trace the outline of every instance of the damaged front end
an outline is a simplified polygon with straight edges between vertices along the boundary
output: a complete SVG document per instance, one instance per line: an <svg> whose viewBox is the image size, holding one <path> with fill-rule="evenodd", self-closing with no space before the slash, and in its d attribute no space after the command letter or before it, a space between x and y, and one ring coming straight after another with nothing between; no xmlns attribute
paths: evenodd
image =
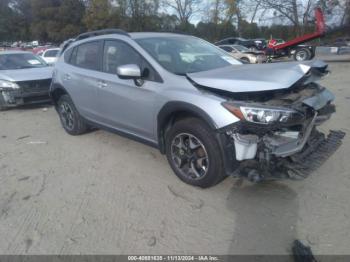
<svg viewBox="0 0 350 262"><path fill-rule="evenodd" d="M238 164L238 168L231 170L230 174L237 177L245 177L254 182L271 179L299 179L307 177L310 173L319 167L340 145L345 133L341 131L331 131L327 136L317 130L317 126L328 120L335 111L335 107L332 103L334 97L332 93L314 82L305 84L302 88L296 88L292 91L270 97L264 99L262 94L255 99L261 102L230 99L222 105L241 120L223 130L223 134L226 138L225 145L226 154L234 155L236 159L231 159L232 165Z"/></svg>
<svg viewBox="0 0 350 262"><path fill-rule="evenodd" d="M49 87L52 79L45 79L43 80L35 80L27 81L13 82L1 80L0 91L0 109L4 109L24 105L51 102L48 93Z"/></svg>

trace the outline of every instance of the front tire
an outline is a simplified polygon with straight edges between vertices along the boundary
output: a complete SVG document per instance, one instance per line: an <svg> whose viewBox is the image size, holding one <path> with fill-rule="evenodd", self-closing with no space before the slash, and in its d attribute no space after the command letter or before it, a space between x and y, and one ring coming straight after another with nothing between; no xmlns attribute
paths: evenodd
<svg viewBox="0 0 350 262"><path fill-rule="evenodd" d="M208 125L200 119L194 118L188 118L176 122L169 131L166 136L166 153L169 164L175 173L181 180L190 185L206 188L213 186L225 178L223 159L218 141L217 140L214 133Z"/></svg>
<svg viewBox="0 0 350 262"><path fill-rule="evenodd" d="M69 95L62 95L59 99L57 105L57 110L60 117L61 123L63 127L67 133L74 136L83 134L84 133L88 130L88 128L82 117L81 117Z"/></svg>

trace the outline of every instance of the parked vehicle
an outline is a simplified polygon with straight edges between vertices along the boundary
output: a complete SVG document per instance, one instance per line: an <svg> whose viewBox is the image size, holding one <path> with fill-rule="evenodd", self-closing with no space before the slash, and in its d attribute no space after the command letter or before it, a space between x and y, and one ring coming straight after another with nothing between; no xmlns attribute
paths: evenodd
<svg viewBox="0 0 350 262"><path fill-rule="evenodd" d="M39 52L38 55L40 55L45 62L50 65L54 64L57 60L58 55L60 51L60 49L58 48L50 48Z"/></svg>
<svg viewBox="0 0 350 262"><path fill-rule="evenodd" d="M256 64L257 63L264 63L268 60L264 52L255 51L251 51L247 48L243 46L237 45L221 45L219 47L227 52L233 57L246 63Z"/></svg>
<svg viewBox="0 0 350 262"><path fill-rule="evenodd" d="M218 46L225 45L241 45L249 49L255 50L259 50L260 46L254 42L256 41L254 40L250 40L238 37L230 37L219 41L214 44Z"/></svg>
<svg viewBox="0 0 350 262"><path fill-rule="evenodd" d="M334 43L335 46L339 47L350 46L350 37L345 37L343 38L337 38Z"/></svg>
<svg viewBox="0 0 350 262"><path fill-rule="evenodd" d="M2 110L21 105L48 102L50 101L49 93L49 89L52 77L52 67L50 67L39 57L34 55L30 52L18 51L4 51L0 53L0 110Z"/></svg>
<svg viewBox="0 0 350 262"><path fill-rule="evenodd" d="M181 180L194 186L207 187L215 185L227 176L245 177L253 181L287 178L303 178L329 156L340 144L345 133L332 131L327 138L315 128L331 117L335 110L333 103L334 97L331 92L314 81L327 74L327 65L320 61L249 65L245 65L230 56L222 50L196 37L165 33L129 33L119 30L104 30L82 34L63 49L62 54L55 65L54 74L50 92L64 129L71 135L84 134L92 125L125 135L159 148L160 152L166 155L172 169Z"/></svg>
<svg viewBox="0 0 350 262"><path fill-rule="evenodd" d="M271 58L278 58L287 56L289 57L293 56L294 60L299 61L305 61L313 59L315 56L315 46L302 45L310 41L324 36L326 32L326 27L322 10L319 8L315 8L316 25L316 29L314 33L306 34L286 42L278 43L272 47L267 49L267 55Z"/></svg>
<svg viewBox="0 0 350 262"><path fill-rule="evenodd" d="M41 55L44 51L48 49L53 48L52 46L46 45L42 45L44 46L40 46L33 48L32 52L37 55Z"/></svg>
<svg viewBox="0 0 350 262"><path fill-rule="evenodd" d="M266 49L267 45L267 40L262 38L257 38L259 39L252 39L254 42L257 50L261 51Z"/></svg>

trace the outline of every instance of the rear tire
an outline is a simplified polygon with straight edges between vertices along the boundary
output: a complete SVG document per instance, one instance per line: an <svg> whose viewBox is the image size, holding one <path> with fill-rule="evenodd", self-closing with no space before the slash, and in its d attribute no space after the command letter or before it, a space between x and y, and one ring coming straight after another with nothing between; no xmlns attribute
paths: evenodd
<svg viewBox="0 0 350 262"><path fill-rule="evenodd" d="M60 117L61 123L63 127L67 133L74 136L79 135L80 135L87 132L88 128L88 127L84 121L85 120L81 117L69 95L62 95L59 99L57 103L57 110Z"/></svg>
<svg viewBox="0 0 350 262"><path fill-rule="evenodd" d="M175 123L166 135L166 156L171 167L177 176L183 181L188 184L204 188L207 188L215 185L225 178L223 159L218 141L212 129L202 120L195 118L186 118Z"/></svg>
<svg viewBox="0 0 350 262"><path fill-rule="evenodd" d="M294 55L294 60L297 61L301 62L304 61L311 60L312 55L311 52L308 48L299 48L301 49L297 49Z"/></svg>

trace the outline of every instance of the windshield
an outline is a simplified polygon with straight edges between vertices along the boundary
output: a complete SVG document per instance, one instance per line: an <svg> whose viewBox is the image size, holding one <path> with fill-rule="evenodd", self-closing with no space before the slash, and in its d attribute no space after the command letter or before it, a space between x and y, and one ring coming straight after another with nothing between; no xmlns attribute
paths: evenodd
<svg viewBox="0 0 350 262"><path fill-rule="evenodd" d="M0 54L0 70L7 70L22 69L35 68L44 67L48 65L39 57L29 53L16 53L14 54Z"/></svg>
<svg viewBox="0 0 350 262"><path fill-rule="evenodd" d="M233 46L233 47L240 52L248 52L249 50L249 49L243 46L237 45Z"/></svg>
<svg viewBox="0 0 350 262"><path fill-rule="evenodd" d="M192 37L170 37L166 38L164 37L154 38L137 39L137 41L157 62L167 70L178 75L185 75L189 73L199 72L224 67L235 64L241 64L230 56L224 51L202 40Z"/></svg>

